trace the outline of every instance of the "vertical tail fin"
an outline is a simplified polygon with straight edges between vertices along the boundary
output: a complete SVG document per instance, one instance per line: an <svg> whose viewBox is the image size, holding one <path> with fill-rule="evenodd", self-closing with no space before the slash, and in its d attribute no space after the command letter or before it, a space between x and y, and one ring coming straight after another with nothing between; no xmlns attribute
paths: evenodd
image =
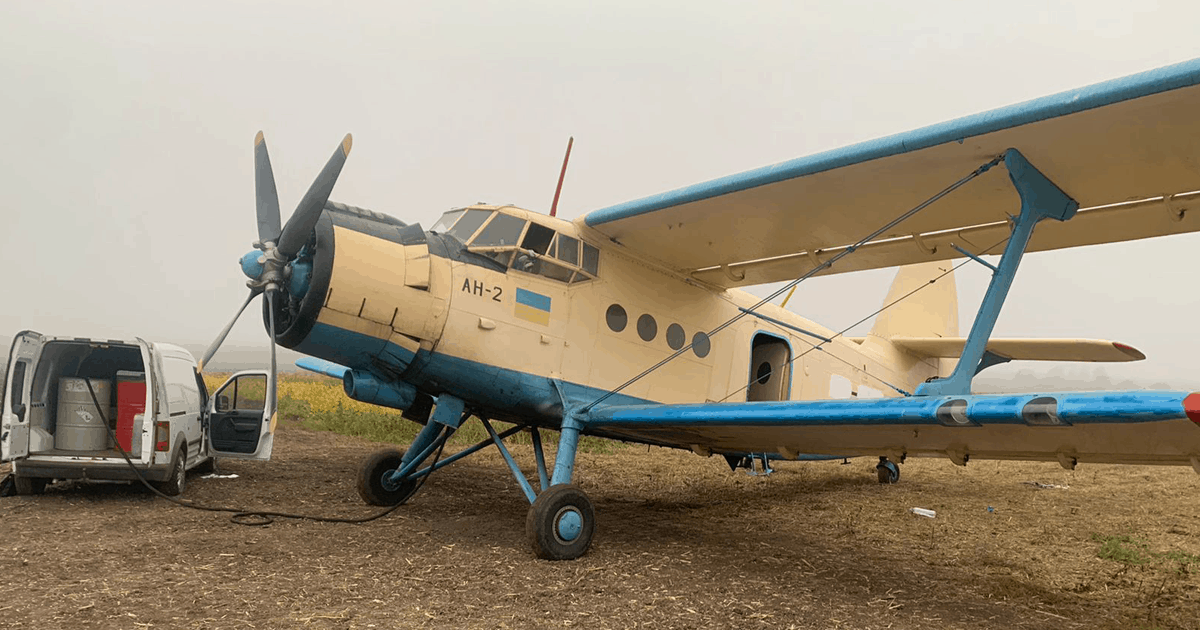
<svg viewBox="0 0 1200 630"><path fill-rule="evenodd" d="M883 303L885 310L878 315L870 335L886 339L896 336L925 337L955 337L959 335L958 324L958 300L954 274L950 273L937 279L952 268L952 261L938 261L901 267L896 276Z"/></svg>
<svg viewBox="0 0 1200 630"><path fill-rule="evenodd" d="M889 340L895 336L916 337L957 337L959 333L957 289L953 273L946 273L952 269L953 261L938 261L901 267L883 303L884 310L879 314L871 331L863 343L863 348L882 356L902 374L906 389L911 392L928 377L950 374L958 359L918 357L895 346Z"/></svg>

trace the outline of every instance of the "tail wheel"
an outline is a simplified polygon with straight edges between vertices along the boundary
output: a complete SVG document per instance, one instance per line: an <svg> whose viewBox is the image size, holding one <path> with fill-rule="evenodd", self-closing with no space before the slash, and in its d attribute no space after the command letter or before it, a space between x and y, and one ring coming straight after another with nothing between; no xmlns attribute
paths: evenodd
<svg viewBox="0 0 1200 630"><path fill-rule="evenodd" d="M359 495L366 504L381 506L393 506L404 502L414 494L418 487L417 480L407 479L397 484L391 483L383 477L400 468L405 451L401 449L385 449L372 454L364 461L359 470L356 487Z"/></svg>
<svg viewBox="0 0 1200 630"><path fill-rule="evenodd" d="M894 463L888 460L883 460L877 465L876 469L879 483L884 484L893 484L898 482L900 478L900 471L898 466Z"/></svg>
<svg viewBox="0 0 1200 630"><path fill-rule="evenodd" d="M536 557L549 560L568 560L580 557L589 549L595 528L594 508L588 496L575 485L562 484L552 486L540 494L529 509L526 526L528 538Z"/></svg>

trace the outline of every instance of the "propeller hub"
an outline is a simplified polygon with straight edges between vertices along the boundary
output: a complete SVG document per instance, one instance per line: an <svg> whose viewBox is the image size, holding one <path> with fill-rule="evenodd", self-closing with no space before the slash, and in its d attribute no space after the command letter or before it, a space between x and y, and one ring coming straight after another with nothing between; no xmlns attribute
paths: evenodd
<svg viewBox="0 0 1200 630"><path fill-rule="evenodd" d="M244 274L252 280L258 280L261 278L264 268L262 252L256 249L248 252L240 258L239 263Z"/></svg>

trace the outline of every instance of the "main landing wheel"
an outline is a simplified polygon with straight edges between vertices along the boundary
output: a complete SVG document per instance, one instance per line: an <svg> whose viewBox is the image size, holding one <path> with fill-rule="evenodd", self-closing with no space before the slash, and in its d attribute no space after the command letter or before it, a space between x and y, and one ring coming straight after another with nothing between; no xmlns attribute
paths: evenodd
<svg viewBox="0 0 1200 630"><path fill-rule="evenodd" d="M412 496L418 487L417 480L407 479L398 484L391 484L383 476L400 468L405 451L396 449L385 449L374 453L364 460L357 477L357 490L359 495L367 504L379 506L392 506L402 503Z"/></svg>
<svg viewBox="0 0 1200 630"><path fill-rule="evenodd" d="M884 484L893 484L898 482L900 477L900 471L898 466L889 460L882 459L876 468L879 483Z"/></svg>
<svg viewBox="0 0 1200 630"><path fill-rule="evenodd" d="M590 500L582 490L571 484L558 484L550 487L539 495L529 509L526 526L527 535L535 555L539 558L550 560L568 560L580 557L588 550L595 530L594 509Z"/></svg>

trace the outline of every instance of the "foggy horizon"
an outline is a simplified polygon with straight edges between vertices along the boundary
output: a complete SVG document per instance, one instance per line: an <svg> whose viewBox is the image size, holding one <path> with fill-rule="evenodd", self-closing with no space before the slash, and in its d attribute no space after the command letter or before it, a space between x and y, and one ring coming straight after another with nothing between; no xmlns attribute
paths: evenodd
<svg viewBox="0 0 1200 630"><path fill-rule="evenodd" d="M541 2L482 4L450 2L425 5L211 2L202 7L146 2L54 2L5 4L0 25L0 73L11 97L0 102L9 148L0 159L3 207L0 337L31 328L50 335L151 339L205 347L233 314L248 290L236 262L255 238L252 138L261 128L269 144L284 220L345 132L354 133L354 147L331 198L429 227L444 210L483 201L547 211L568 135L576 139L559 207L566 220L616 203L1198 57L1192 30L1200 11L1193 3L1015 2L1002 11L945 2L898 6L875 3L766 3L748 7L705 2L676 5L621 2L579 6ZM1194 234L1028 255L993 335L1113 339L1142 349L1147 361L1103 366L1112 381L1199 383L1191 358L1200 354L1194 322L1199 308L1200 235ZM880 307L894 269L815 278L801 285L788 308L836 331ZM969 264L958 273L961 333L967 332L988 279L984 267ZM251 311L233 328L229 347L267 347L261 319ZM980 379L1006 378L1030 368L1048 375L1061 365L1024 362L988 369ZM870 320L847 334L868 331Z"/></svg>

